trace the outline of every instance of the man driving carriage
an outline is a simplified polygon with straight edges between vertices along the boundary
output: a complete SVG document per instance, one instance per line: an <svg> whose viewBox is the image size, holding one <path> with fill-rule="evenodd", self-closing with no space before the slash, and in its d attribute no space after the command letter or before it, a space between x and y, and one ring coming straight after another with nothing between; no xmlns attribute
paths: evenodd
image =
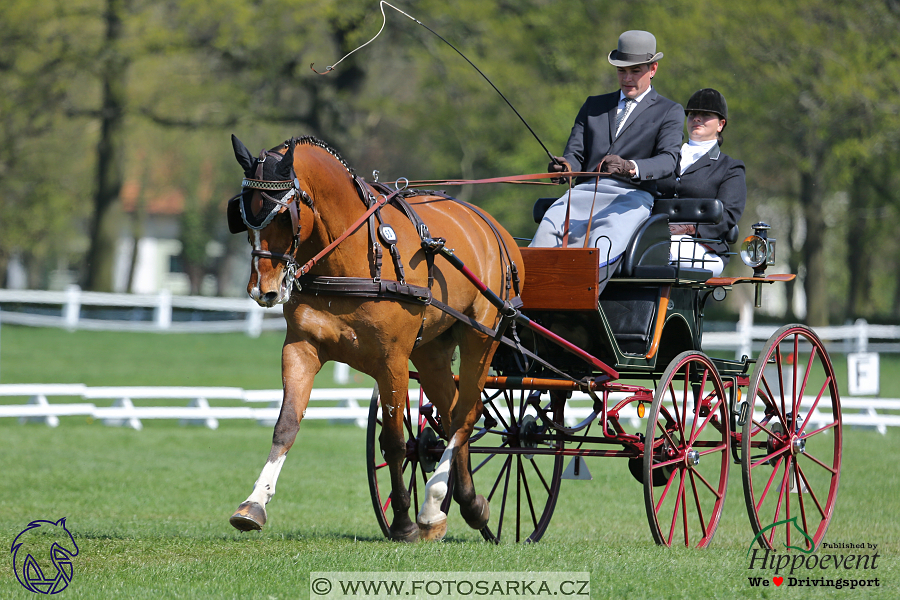
<svg viewBox="0 0 900 600"><path fill-rule="evenodd" d="M608 62L616 67L620 90L611 93L588 97L577 115L563 155L549 165L550 172L599 172L601 177L579 177L571 189L548 208L530 245L534 247L589 246L601 249L601 289L615 268L635 230L650 216L657 181L674 173L682 139L684 112L680 105L660 95L651 85L663 53L656 51L656 38L647 31L626 31L619 38L617 48L609 53Z"/></svg>

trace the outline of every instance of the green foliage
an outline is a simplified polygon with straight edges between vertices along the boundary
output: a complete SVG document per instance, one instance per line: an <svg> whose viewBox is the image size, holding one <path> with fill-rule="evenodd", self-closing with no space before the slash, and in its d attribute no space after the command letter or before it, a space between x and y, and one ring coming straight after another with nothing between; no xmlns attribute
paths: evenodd
<svg viewBox="0 0 900 600"><path fill-rule="evenodd" d="M374 0L265 0L251 3L232 0L121 2L125 36L113 48L104 43L103 13L108 0L34 3L13 0L1 6L0 148L0 267L12 253L52 256L77 265L85 248L86 199L94 192L102 73L111 56L125 62L125 132L116 149L123 156L126 181L157 172L146 194L173 187L188 199L197 195L197 175L205 164L207 192L201 202L219 203L233 191L239 174L230 153L227 134L237 133L252 150L273 146L292 135L313 134L332 144L363 176L380 169L383 179L478 178L543 171L548 161L544 150L506 104L460 56L426 29L388 7L383 34L323 76L308 69L312 62L320 72L377 33L383 20ZM730 113L726 151L747 163L750 198L743 228L762 218L777 227L787 268L804 273L810 312L817 319L900 315L900 287L875 277L859 280L834 275L877 267L895 273L900 256L886 223L897 220L900 205L895 178L900 134L900 69L895 42L900 16L892 2L800 0L729 4L707 0L617 3L586 0L562 3L539 0L505 2L411 0L397 5L460 49L504 93L552 154L560 153L584 97L616 89L615 71L605 60L622 30L651 29L665 55L654 83L661 93L683 104L700 87L715 87L728 98ZM447 190L486 208L516 235L529 238L535 229L529 215L534 198L559 194L560 188L490 185ZM187 217L186 247L212 239L227 244L223 221ZM40 211L31 200L37 192L50 197ZM871 252L854 248L854 240L868 240ZM835 227L834 235L808 235ZM33 244L35 237L57 244ZM822 219L836 208L837 219Z"/></svg>

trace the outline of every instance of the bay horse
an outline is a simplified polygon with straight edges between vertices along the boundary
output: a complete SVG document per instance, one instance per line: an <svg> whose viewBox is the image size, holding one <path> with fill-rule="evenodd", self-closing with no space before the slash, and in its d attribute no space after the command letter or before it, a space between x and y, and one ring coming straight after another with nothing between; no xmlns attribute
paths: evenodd
<svg viewBox="0 0 900 600"><path fill-rule="evenodd" d="M521 254L511 236L489 216L474 207L436 192L402 195L359 179L335 150L314 137L295 138L254 158L241 141L232 136L235 157L245 173L241 194L228 203L231 232L246 230L253 250L248 295L265 308L283 303L287 330L282 352L283 403L274 430L270 453L250 496L240 505L229 521L238 530L260 530L267 520L266 505L275 493L276 481L303 419L316 374L327 361L339 361L373 377L380 389L383 425L379 443L390 472L393 517L389 538L401 541L438 540L446 534L446 514L441 510L451 469L454 477L453 496L466 523L475 530L487 526L490 512L487 499L476 493L469 470L468 439L482 413L481 393L498 341L486 332L500 321L499 311L463 273L467 268L490 289L518 292L518 277L524 278ZM440 414L449 442L429 482L415 522L409 516L410 496L401 476L406 450L403 422L409 379L409 360L419 371L423 389ZM463 270L435 257L425 242L443 241L466 266ZM455 383L450 363L457 347L459 351L459 379Z"/></svg>

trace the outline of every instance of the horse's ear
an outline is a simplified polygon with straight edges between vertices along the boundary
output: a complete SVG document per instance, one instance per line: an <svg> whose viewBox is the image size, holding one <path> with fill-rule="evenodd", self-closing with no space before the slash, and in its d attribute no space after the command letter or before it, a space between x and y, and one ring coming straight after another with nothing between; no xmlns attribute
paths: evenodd
<svg viewBox="0 0 900 600"><path fill-rule="evenodd" d="M293 154L295 146L295 142L292 138L287 144L288 148L281 161L276 165L275 172L276 178L280 180L287 180L292 179L293 159Z"/></svg>
<svg viewBox="0 0 900 600"><path fill-rule="evenodd" d="M232 133L231 139L236 159L244 171L245 175L252 176L255 163L255 159L243 143Z"/></svg>

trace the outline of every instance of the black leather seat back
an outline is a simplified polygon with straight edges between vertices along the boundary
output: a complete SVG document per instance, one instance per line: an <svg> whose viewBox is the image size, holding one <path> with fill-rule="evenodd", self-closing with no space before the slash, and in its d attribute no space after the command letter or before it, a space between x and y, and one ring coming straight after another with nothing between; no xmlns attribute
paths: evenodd
<svg viewBox="0 0 900 600"><path fill-rule="evenodd" d="M666 214L670 223L715 224L721 222L724 216L724 205L717 199L675 198L673 199L656 199L651 214Z"/></svg>

